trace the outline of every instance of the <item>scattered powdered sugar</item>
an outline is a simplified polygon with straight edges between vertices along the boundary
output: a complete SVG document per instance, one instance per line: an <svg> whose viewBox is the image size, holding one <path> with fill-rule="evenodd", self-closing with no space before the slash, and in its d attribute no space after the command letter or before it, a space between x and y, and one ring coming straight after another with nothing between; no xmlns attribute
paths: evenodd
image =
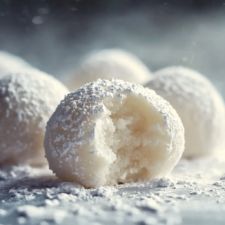
<svg viewBox="0 0 225 225"><path fill-rule="evenodd" d="M23 205L25 206L20 206L17 208L17 212L19 216L20 217L24 217L28 219L37 220L41 220L42 218L46 218L44 219L49 220L56 223L56 224L60 224L64 219L67 215L67 212L62 210L58 210L53 208L48 208L47 211L45 207L40 207L29 205Z"/></svg>
<svg viewBox="0 0 225 225"><path fill-rule="evenodd" d="M143 198L141 201L137 202L136 206L142 210L144 211L148 211L152 213L158 213L162 211L162 207L155 201L152 199L147 198Z"/></svg>
<svg viewBox="0 0 225 225"><path fill-rule="evenodd" d="M117 190L116 188L112 187L111 188L105 187L100 187L98 188L97 188L91 191L91 195L97 197L111 198Z"/></svg>
<svg viewBox="0 0 225 225"><path fill-rule="evenodd" d="M211 157L191 161L181 160L169 178L157 179L150 182L140 183L135 183L113 186L108 186L91 189L86 189L79 185L73 183L60 181L46 168L33 168L29 166L22 166L3 168L1 172L6 179L0 181L0 224L14 225L19 224L33 225L40 224L44 225L57 224L77 225L88 224L138 224L156 225L160 224L164 225L169 224L173 225L180 224L187 225L192 224L192 220L199 220L207 218L206 224L211 224L216 221L219 224L223 224L223 218L217 217L218 213L225 214L225 181L224 177L225 165L225 160L220 157ZM210 217L207 216L210 211ZM17 176L12 175L10 174L17 174Z"/></svg>

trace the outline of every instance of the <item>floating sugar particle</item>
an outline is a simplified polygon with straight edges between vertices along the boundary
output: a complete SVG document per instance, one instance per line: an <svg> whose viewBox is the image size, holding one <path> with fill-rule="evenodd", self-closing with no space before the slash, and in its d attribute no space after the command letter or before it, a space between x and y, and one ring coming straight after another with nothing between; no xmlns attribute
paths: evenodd
<svg viewBox="0 0 225 225"><path fill-rule="evenodd" d="M41 16L34 16L32 19L32 23L36 25L40 25L43 24L44 20L45 19Z"/></svg>

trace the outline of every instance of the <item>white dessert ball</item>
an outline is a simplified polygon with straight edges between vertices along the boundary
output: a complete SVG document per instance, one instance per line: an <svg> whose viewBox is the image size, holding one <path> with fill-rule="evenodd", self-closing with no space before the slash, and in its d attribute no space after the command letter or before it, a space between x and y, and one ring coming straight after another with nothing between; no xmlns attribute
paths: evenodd
<svg viewBox="0 0 225 225"><path fill-rule="evenodd" d="M17 72L22 70L31 69L32 67L27 62L20 58L9 53L2 51L0 51L0 76L7 74L5 73L13 72Z"/></svg>
<svg viewBox="0 0 225 225"><path fill-rule="evenodd" d="M120 183L142 181L166 175L174 168L183 153L184 147L184 131L182 123L178 115L168 102L163 99L154 92L140 85L134 84L120 80L99 80L92 83L88 83L76 91L66 96L64 100L60 103L56 110L48 122L46 131L45 142L45 147L46 155L50 168L57 176L63 180L77 182L87 187L95 187Z"/></svg>
<svg viewBox="0 0 225 225"><path fill-rule="evenodd" d="M43 146L46 123L60 101L68 92L66 87L52 77L39 71L32 70L26 73L13 73L0 77L0 165L13 164L40 164L46 161L44 155L44 148Z"/></svg>
<svg viewBox="0 0 225 225"><path fill-rule="evenodd" d="M68 85L72 90L78 88L86 83L94 81L98 79L110 79L115 78L120 79L131 82L138 83L144 83L151 79L151 73L147 67L135 56L125 51L118 49L106 49L89 55L75 72L69 80Z"/></svg>
<svg viewBox="0 0 225 225"><path fill-rule="evenodd" d="M184 157L190 158L208 155L216 152L224 145L225 123L224 101L218 92L208 79L197 72L183 67L178 67L174 66L160 70L156 73L154 77L146 86L156 91L161 96L170 102L182 120L185 130L185 146Z"/></svg>

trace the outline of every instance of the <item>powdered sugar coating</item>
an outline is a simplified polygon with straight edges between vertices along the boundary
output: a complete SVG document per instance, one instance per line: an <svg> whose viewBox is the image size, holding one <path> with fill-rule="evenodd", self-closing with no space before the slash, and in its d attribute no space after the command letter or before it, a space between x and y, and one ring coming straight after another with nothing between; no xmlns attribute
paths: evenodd
<svg viewBox="0 0 225 225"><path fill-rule="evenodd" d="M210 154L219 150L224 144L225 120L224 103L222 98L218 92L208 79L197 72L187 68L174 66L163 69L157 72L154 77L146 86L156 91L161 96L168 100L178 113L184 125L186 146L185 148L184 157L197 157Z"/></svg>
<svg viewBox="0 0 225 225"><path fill-rule="evenodd" d="M68 94L58 107L48 122L46 131L45 142L46 155L50 167L57 176L64 180L79 182L87 187L94 187L103 185L114 184L118 182L128 182L145 180L164 175L170 172L177 163L183 153L184 143L184 132L182 124L177 114L170 104L157 95L154 91L149 90L139 85L130 83L120 80L99 80L95 82L86 84L75 92ZM124 164L128 167L123 168ZM134 160L132 154L136 157Z"/></svg>
<svg viewBox="0 0 225 225"><path fill-rule="evenodd" d="M0 160L0 164L29 163L42 163L44 159L43 141L46 123L60 101L68 91L62 84L52 77L34 69L31 71L16 73L11 73L0 78L0 149L1 155Z"/></svg>
<svg viewBox="0 0 225 225"><path fill-rule="evenodd" d="M4 75L9 72L16 72L27 69L31 69L32 68L31 65L30 65L22 59L18 57L6 52L0 51L0 76Z"/></svg>
<svg viewBox="0 0 225 225"><path fill-rule="evenodd" d="M71 89L78 88L86 83L94 81L98 79L110 79L114 78L136 83L143 83L148 81L152 77L151 73L147 67L135 56L130 53L123 50L117 49L105 49L89 55L80 66L76 72L72 75L71 79L68 83L68 85Z"/></svg>

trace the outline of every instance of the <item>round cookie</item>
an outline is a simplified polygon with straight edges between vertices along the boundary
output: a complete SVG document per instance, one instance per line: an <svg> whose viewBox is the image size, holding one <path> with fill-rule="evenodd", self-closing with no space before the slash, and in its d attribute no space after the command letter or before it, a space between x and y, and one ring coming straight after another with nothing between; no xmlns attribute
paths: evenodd
<svg viewBox="0 0 225 225"><path fill-rule="evenodd" d="M13 73L0 77L0 165L29 163L32 164L42 164L45 160L44 155L43 142L46 124L47 121L59 103L68 92L65 86L49 75L33 69L32 71L20 73Z"/></svg>
<svg viewBox="0 0 225 225"><path fill-rule="evenodd" d="M5 73L13 72L17 72L23 70L30 69L32 68L31 65L30 65L22 59L18 57L13 55L6 52L0 51L0 76L7 74Z"/></svg>
<svg viewBox="0 0 225 225"><path fill-rule="evenodd" d="M92 83L88 83L76 91L67 95L59 105L47 124L45 140L45 147L46 155L50 168L57 176L63 180L78 182L87 187L95 187L120 183L142 181L166 175L174 168L183 153L184 147L184 131L182 123L178 115L168 102L163 99L154 92L140 85L127 82L120 80L99 80Z"/></svg>
<svg viewBox="0 0 225 225"><path fill-rule="evenodd" d="M71 77L67 85L73 90L80 87L86 83L94 81L98 79L110 79L115 78L120 79L131 82L138 83L144 83L151 79L151 73L147 67L135 56L125 51L118 49L105 49L107 50L102 50L96 53L90 54L84 61Z"/></svg>
<svg viewBox="0 0 225 225"><path fill-rule="evenodd" d="M183 67L178 67L174 66L163 69L156 72L154 78L148 83L145 86L156 91L161 96L170 102L182 120L185 130L185 150L183 156L189 158L198 157L211 154L220 148L224 144L225 122L224 102L223 102L222 98L210 81L197 72Z"/></svg>

